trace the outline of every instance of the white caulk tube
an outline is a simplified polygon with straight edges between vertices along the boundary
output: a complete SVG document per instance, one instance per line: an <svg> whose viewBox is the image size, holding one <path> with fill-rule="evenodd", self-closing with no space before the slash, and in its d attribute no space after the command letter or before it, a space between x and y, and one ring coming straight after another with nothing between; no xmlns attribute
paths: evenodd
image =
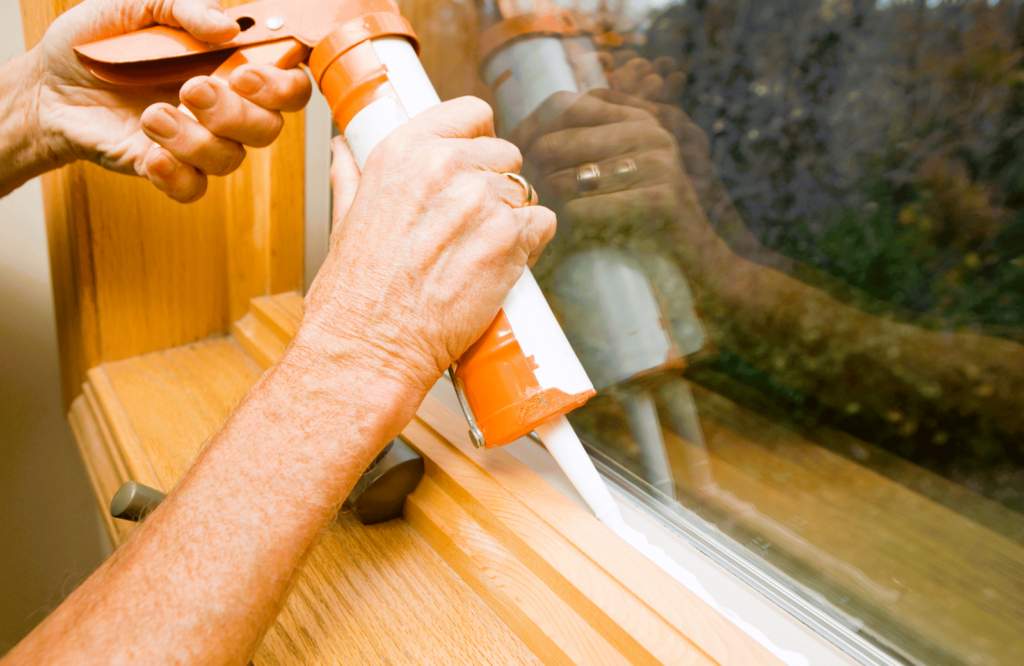
<svg viewBox="0 0 1024 666"><path fill-rule="evenodd" d="M361 172L374 147L390 133L423 111L441 103L414 49L408 40L402 37L381 37L370 42L374 52L387 73L387 79L396 95L385 95L371 102L355 114L342 132Z"/></svg>
<svg viewBox="0 0 1024 666"><path fill-rule="evenodd" d="M592 385L528 268L509 294L494 322L479 340L459 359L453 376L475 430L474 439L479 445L498 446L517 439L554 418L568 430L558 438L564 449L572 441L585 463L593 468L563 414L586 401L595 392ZM311 55L310 67L361 170L379 141L415 116L440 102L413 48L414 36L395 10L392 16L342 27L318 45ZM385 24L391 26L376 36L371 28ZM592 479L601 480L594 470Z"/></svg>
<svg viewBox="0 0 1024 666"><path fill-rule="evenodd" d="M439 102L411 46L399 39L382 38L367 42L385 73L392 93L379 96L353 115L345 127L344 134L360 168L379 141L416 114ZM593 389L528 269L513 289L503 307L507 311L500 318L521 352L514 357L521 358L526 351L532 352L537 372L532 373L536 384L538 372L545 384L560 384L571 390L576 387ZM597 517L617 534L650 559L693 589L702 589L699 584L660 549L650 545L645 537L628 526L615 502L564 414L559 415L533 427L557 463ZM561 368L564 377L548 376L554 368ZM512 343L505 342L496 353L507 352ZM474 363L463 363L462 369L474 370ZM500 393L508 387L496 386L495 393ZM492 328L501 328L497 319ZM488 359L484 358L479 363L484 366ZM318 68L312 68L316 76Z"/></svg>
<svg viewBox="0 0 1024 666"><path fill-rule="evenodd" d="M597 390L609 389L619 398L638 447L644 476L649 483L670 498L675 499L674 481L654 400L648 391L634 383L635 379L652 371L684 366L683 352L670 335L667 315L659 303L652 285L639 259L629 252L618 248L606 247L577 253L565 259L555 271L553 291L566 334Z"/></svg>

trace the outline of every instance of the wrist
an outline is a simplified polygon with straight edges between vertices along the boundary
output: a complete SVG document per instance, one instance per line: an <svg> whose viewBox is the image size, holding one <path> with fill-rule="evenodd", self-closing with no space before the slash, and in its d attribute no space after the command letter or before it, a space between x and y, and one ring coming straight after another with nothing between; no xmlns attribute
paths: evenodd
<svg viewBox="0 0 1024 666"><path fill-rule="evenodd" d="M315 317L306 316L291 344L290 351L310 364L332 373L341 373L353 370L360 372L371 372L380 380L407 387L412 391L418 391L426 394L444 371L432 358L419 352L419 348L401 339L408 337L395 330L392 336L385 331L377 330L358 336L347 335L335 326L321 326Z"/></svg>
<svg viewBox="0 0 1024 666"><path fill-rule="evenodd" d="M289 413L303 413L302 421L322 434L342 429L335 438L341 445L362 447L372 457L385 444L396 436L412 417L430 388L391 370L382 368L375 360L358 351L336 344L331 348L305 338L300 328L300 333L268 374L268 391L274 395L275 404L286 405ZM356 417L355 425L346 419L350 415Z"/></svg>

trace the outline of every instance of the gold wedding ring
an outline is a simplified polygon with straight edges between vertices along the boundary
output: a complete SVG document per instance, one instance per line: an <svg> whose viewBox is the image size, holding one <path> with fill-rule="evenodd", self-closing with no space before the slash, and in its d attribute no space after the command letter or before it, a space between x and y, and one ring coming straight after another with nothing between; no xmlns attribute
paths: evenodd
<svg viewBox="0 0 1024 666"><path fill-rule="evenodd" d="M580 193L593 191L598 188L601 175L600 167L595 163L587 163L577 167L576 172L577 188Z"/></svg>
<svg viewBox="0 0 1024 666"><path fill-rule="evenodd" d="M615 176L622 178L633 175L637 172L637 167L633 158L625 158L616 164L614 172Z"/></svg>
<svg viewBox="0 0 1024 666"><path fill-rule="evenodd" d="M531 205L534 197L534 189L530 183L525 178L518 174L505 172L504 175L515 181L523 187L525 195L524 200L520 207L526 207Z"/></svg>

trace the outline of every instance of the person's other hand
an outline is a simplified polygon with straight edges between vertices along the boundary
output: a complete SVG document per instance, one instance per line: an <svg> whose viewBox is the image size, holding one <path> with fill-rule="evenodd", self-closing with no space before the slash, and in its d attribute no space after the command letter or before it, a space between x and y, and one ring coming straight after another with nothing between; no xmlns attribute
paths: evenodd
<svg viewBox="0 0 1024 666"><path fill-rule="evenodd" d="M612 90L593 90L586 94L556 92L514 130L509 137L524 153L523 175L536 185L541 201L555 210L560 218L559 231L550 261L545 260L540 279L556 262L559 255L589 246L621 246L649 242L673 252L682 266L694 276L719 269L731 258L727 248L709 223L689 170L691 160L702 183L707 181L707 139L680 110ZM665 127L662 117L687 139L683 142Z"/></svg>
<svg viewBox="0 0 1024 666"><path fill-rule="evenodd" d="M602 98L610 102L643 109L655 117L662 126L671 133L676 140L687 173L700 195L704 187L710 187L710 181L717 180L710 158L710 142L707 136L679 106L681 94L686 84L687 76L676 60L669 56L662 56L651 61L641 57L631 50L621 50L614 52L601 54L607 73L612 93L602 93Z"/></svg>
<svg viewBox="0 0 1024 666"><path fill-rule="evenodd" d="M620 231L641 232L634 222L674 217L681 191L680 182L685 180L675 139L648 110L606 99L614 91L596 90L587 94L555 93L514 129L509 137L524 153L524 175L534 183L543 202L556 210L564 223L564 231L586 236Z"/></svg>
<svg viewBox="0 0 1024 666"><path fill-rule="evenodd" d="M208 175L224 175L239 167L245 155L245 145L257 147L269 145L283 128L281 112L302 109L311 94L310 80L300 68L287 71L268 66L243 66L232 73L228 86L209 77L195 77L180 87L118 87L99 81L80 64L72 47L156 24L185 28L193 37L208 43L228 42L238 34L240 27L223 13L217 0L87 0L54 20L36 49L39 126L54 163L61 164L84 158L114 171L146 177L159 189L180 202L194 201L205 193ZM175 108L179 100L194 114L198 122Z"/></svg>
<svg viewBox="0 0 1024 666"><path fill-rule="evenodd" d="M449 365L485 331L526 265L537 257L555 232L555 214L540 206L521 207L525 193L521 185L501 173L518 173L522 158L516 146L494 137L492 109L479 99L468 97L448 101L424 112L383 140L370 154L361 178L346 144L336 137L331 177L335 193L334 224L330 251L307 296L305 316L294 343L309 353L395 375L402 382L413 384L425 393Z"/></svg>
<svg viewBox="0 0 1024 666"><path fill-rule="evenodd" d="M661 93L657 92L653 80L656 74L642 74L646 71L644 64L653 64L640 58L632 57L619 69L644 75L638 79L621 74L617 81L621 86L624 82L627 88L638 81L648 81L647 91L658 93L650 95L654 99L646 99L618 90L593 91L595 95L608 102L640 109L650 114L674 137L687 178L695 193L706 218L714 230L736 252L761 264L789 272L793 271L795 267L791 260L766 248L748 228L733 203L728 190L715 169L711 157L711 143L706 133L677 105L661 101L666 95L678 97L680 90L664 91L672 87L671 78L663 79ZM659 57L654 63L665 60Z"/></svg>

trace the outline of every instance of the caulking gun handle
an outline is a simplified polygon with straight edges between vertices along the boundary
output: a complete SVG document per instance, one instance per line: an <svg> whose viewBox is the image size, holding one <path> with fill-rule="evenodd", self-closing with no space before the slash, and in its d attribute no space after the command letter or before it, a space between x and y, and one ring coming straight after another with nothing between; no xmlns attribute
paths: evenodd
<svg viewBox="0 0 1024 666"><path fill-rule="evenodd" d="M294 38L288 38L277 41L241 48L236 51L210 75L226 84L232 72L240 66L248 64L266 64L275 66L282 69L289 69L307 60L310 52L309 48ZM177 108L187 115L195 119L194 115L182 104Z"/></svg>
<svg viewBox="0 0 1024 666"><path fill-rule="evenodd" d="M296 39L288 38L277 41L241 48L236 51L214 71L211 76L226 83L231 73L240 66L247 64L268 64L284 69L289 69L308 59L310 49Z"/></svg>

